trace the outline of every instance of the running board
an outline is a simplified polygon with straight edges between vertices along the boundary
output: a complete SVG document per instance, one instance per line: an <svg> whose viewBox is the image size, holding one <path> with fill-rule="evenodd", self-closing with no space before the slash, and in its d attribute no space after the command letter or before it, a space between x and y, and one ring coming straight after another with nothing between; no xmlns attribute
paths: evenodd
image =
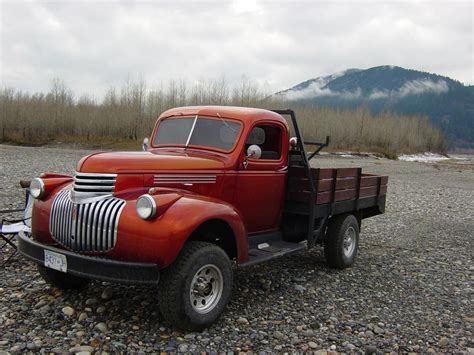
<svg viewBox="0 0 474 355"><path fill-rule="evenodd" d="M275 241L277 242L266 243L262 243L248 251L249 261L239 264L240 267L245 267L250 266L273 259L301 251L302 250L307 249L306 241L299 243L294 243L282 241Z"/></svg>

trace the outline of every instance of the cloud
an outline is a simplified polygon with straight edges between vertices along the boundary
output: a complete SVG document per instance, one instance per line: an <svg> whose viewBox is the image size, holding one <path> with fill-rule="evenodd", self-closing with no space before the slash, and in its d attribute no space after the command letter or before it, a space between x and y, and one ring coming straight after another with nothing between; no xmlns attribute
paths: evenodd
<svg viewBox="0 0 474 355"><path fill-rule="evenodd" d="M309 98L320 97L336 97L347 100L353 100L361 97L362 93L360 87L354 91L347 91L339 92L331 90L328 88L324 88L320 87L320 83L314 82L304 89L300 90L289 90L279 94L283 96L288 100L297 100Z"/></svg>
<svg viewBox="0 0 474 355"><path fill-rule="evenodd" d="M449 91L449 87L445 80L433 81L429 79L424 79L420 80L416 80L408 81L398 89L389 91L387 90L373 90L368 98L373 100L390 98L393 99L399 99L411 95L418 95L430 93L439 94L445 93Z"/></svg>
<svg viewBox="0 0 474 355"><path fill-rule="evenodd" d="M128 76L144 78L150 87L174 79L183 79L190 83L205 78L215 78L224 75L231 84L239 83L243 74L262 85L267 84L271 93L283 90L305 80L353 67L367 68L384 64L390 64L447 75L464 82L474 84L473 17L473 2L379 1L262 1L258 0L228 1L207 0L167 1L72 1L52 2L0 1L0 85L31 91L48 91L54 77L62 78L77 94L90 93L100 96L111 86L121 86Z"/></svg>
<svg viewBox="0 0 474 355"><path fill-rule="evenodd" d="M342 92L335 92L325 87L329 82L338 78L346 74L348 70L343 70L330 75L325 76L312 79L312 81L306 88L302 89L294 89L281 92L276 95L282 96L289 100L296 100L310 98L314 97L331 96L338 96L342 98L349 99L354 99L360 97L361 93L360 89L353 92L346 91ZM348 69L351 70L359 70L357 69Z"/></svg>
<svg viewBox="0 0 474 355"><path fill-rule="evenodd" d="M276 94L290 100L297 100L321 97L336 97L340 99L351 100L362 98L362 91L360 87L353 91L333 91L325 86L332 80L342 75L344 73L338 73L334 75L315 79L314 81L304 89L293 89ZM433 81L429 79L407 81L399 89L393 90L380 90L376 89L372 90L368 96L369 100L385 99L389 98L396 100L411 95L419 95L427 93L442 94L449 91L449 87L445 80Z"/></svg>
<svg viewBox="0 0 474 355"><path fill-rule="evenodd" d="M298 90L289 90L276 95L282 96L289 100L297 100L316 97L327 96L333 96L338 93L335 93L329 89L323 89L321 83L322 82L317 81L312 83L304 89Z"/></svg>
<svg viewBox="0 0 474 355"><path fill-rule="evenodd" d="M445 80L432 81L428 79L422 80L416 80L410 81L406 83L399 89L398 94L402 97L409 95L418 95L426 93L430 93L439 94L445 93L449 91L449 87Z"/></svg>

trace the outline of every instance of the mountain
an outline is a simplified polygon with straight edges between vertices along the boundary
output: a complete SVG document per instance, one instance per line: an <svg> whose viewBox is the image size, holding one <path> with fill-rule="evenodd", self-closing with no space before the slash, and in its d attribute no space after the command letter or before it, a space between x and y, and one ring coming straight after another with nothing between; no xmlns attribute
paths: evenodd
<svg viewBox="0 0 474 355"><path fill-rule="evenodd" d="M327 106L339 108L356 108L360 106L368 107L374 113L389 111L404 115L426 115L437 126L444 131L453 146L461 147L474 148L474 86L467 86L453 79L435 74L393 66L380 66L364 70L358 69L350 69L330 75L307 80L286 90L278 92L275 96L298 104Z"/></svg>

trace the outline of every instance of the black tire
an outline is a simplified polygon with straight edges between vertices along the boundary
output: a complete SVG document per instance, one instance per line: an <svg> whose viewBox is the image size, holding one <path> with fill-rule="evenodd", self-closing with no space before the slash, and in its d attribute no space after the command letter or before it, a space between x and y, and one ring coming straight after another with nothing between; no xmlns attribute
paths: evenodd
<svg viewBox="0 0 474 355"><path fill-rule="evenodd" d="M355 216L351 214L346 214L333 217L329 220L328 227L324 244L324 249L327 265L332 268L343 269L351 266L355 261L358 252L359 232L359 224ZM352 242L347 241L352 240Z"/></svg>
<svg viewBox="0 0 474 355"><path fill-rule="evenodd" d="M86 288L89 284L91 280L66 273L65 273L54 270L38 264L37 267L39 273L44 280L49 284L54 287L64 290L82 290Z"/></svg>
<svg viewBox="0 0 474 355"><path fill-rule="evenodd" d="M163 270L158 288L158 298L160 312L167 323L171 326L183 330L200 331L214 323L221 314L231 297L233 274L231 263L225 251L212 243L194 241L187 243L173 264ZM195 293L191 294L192 284L197 294L200 290L205 294L208 290L210 294L204 295L202 300L215 294L221 295L208 304L209 310L198 310L198 307L207 307L197 303ZM216 281L211 277L213 273L220 273L216 278L222 281L218 292L216 288ZM209 267L212 272L208 279L202 279L199 272L207 272ZM206 289L198 290L198 286L205 285Z"/></svg>

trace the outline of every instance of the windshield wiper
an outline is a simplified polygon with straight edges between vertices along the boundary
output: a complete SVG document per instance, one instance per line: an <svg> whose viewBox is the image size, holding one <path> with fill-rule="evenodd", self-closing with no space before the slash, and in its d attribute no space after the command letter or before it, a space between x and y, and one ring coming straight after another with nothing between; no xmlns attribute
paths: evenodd
<svg viewBox="0 0 474 355"><path fill-rule="evenodd" d="M198 115L196 115L194 119L194 121L189 134L185 145L185 148L187 148L191 138L194 131L195 127L198 117Z"/></svg>
<svg viewBox="0 0 474 355"><path fill-rule="evenodd" d="M233 132L236 132L236 130L231 127L220 115L221 114L217 113L217 117L221 120L224 125Z"/></svg>

